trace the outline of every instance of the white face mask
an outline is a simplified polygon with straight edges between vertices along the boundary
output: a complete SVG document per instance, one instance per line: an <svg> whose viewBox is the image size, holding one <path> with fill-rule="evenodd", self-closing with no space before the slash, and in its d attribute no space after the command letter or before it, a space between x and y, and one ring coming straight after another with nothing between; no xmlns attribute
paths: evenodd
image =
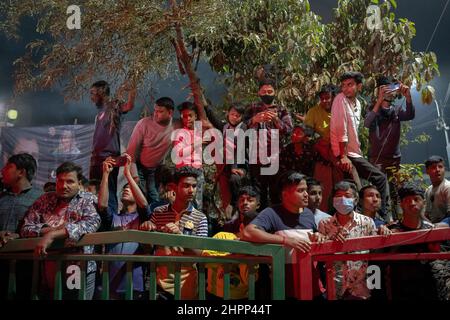
<svg viewBox="0 0 450 320"><path fill-rule="evenodd" d="M333 207L341 214L345 215L349 214L353 211L354 207L354 200L353 198L339 197L334 197L333 200Z"/></svg>

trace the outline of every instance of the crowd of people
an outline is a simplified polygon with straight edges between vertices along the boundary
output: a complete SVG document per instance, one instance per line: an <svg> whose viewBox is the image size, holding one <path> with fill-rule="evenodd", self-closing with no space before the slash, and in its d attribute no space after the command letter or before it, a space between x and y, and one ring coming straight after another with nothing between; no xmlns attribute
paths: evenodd
<svg viewBox="0 0 450 320"><path fill-rule="evenodd" d="M155 104L153 114L138 121L133 131L125 153L121 153L119 133L123 116L134 107L135 89L130 90L127 103L111 99L108 83L104 81L94 83L90 92L92 101L98 109L95 123L89 179L85 178L80 165L66 161L56 168L56 183L49 182L41 192L31 182L37 169L36 159L27 152L11 155L2 170L2 192L0 196L0 245L17 238L41 237L35 249L35 254L44 258L55 239L64 239L69 247L87 233L130 229L284 245L304 253L310 252L312 242L341 241L352 238L434 228L449 228L450 182L445 179L445 162L441 156L432 156L424 162L432 184L425 190L412 180L400 186L390 183L401 164L400 143L401 121L413 120L415 111L408 86L390 77L379 77L377 88L377 98L362 119L362 107L357 97L362 88L363 74L356 72L346 72L341 76L340 85L325 85L317 94L319 103L304 115L293 114L275 103L276 87L272 80L266 79L260 83L258 93L261 101L245 106L235 102L228 108L225 119L221 119L209 106L203 107L208 119L200 119L199 106L186 100L178 106L181 120L174 119L174 101L168 97L159 98ZM383 270L390 280L389 297L399 299L437 297L429 265L412 261L384 265ZM349 261L335 264L337 296L342 299L368 299L372 295L366 283L367 261ZM224 133L234 131L234 139L223 139L224 158L246 161L217 163L214 181L205 181L204 165L196 152L207 140L196 134L195 127L199 120L203 129L215 128ZM137 243L128 242L107 245L99 248L92 246L83 247L83 253L178 255L224 255L228 253L163 247L144 248ZM237 140L248 130L264 130L267 135L265 143L257 146L271 151L282 142L276 154L257 152L257 159L251 159L249 148L239 149ZM124 299L126 289L126 263L118 261L109 264L110 291L112 299ZM231 270L230 293L232 299L246 299L248 291L248 266L239 265ZM156 270L158 299L174 299L175 275L170 267L159 265ZM186 299L197 298L198 269L194 265L181 267L181 298ZM89 260L86 275L86 299L93 299L101 295L101 265ZM208 264L207 290L209 299L223 299L223 267ZM221 201L219 222L208 212L204 191L206 182L219 185ZM134 298L145 299L148 273L144 265L135 262L132 273ZM54 286L55 262L44 260L40 291L42 298L50 297ZM257 298L270 298L270 269L267 265L253 266L258 276ZM323 280L324 267L319 264L315 270L314 289L316 298L323 298L326 286ZM359 124L363 120L369 131L369 155L363 155L359 138ZM9 263L0 261L0 282L3 297L6 293ZM423 252L449 249L443 245L423 245L405 249L411 252ZM286 297L294 297L292 274L287 265L286 274ZM25 297L29 292L24 276L18 282L17 297ZM271 175L263 173L275 161L279 161L279 171ZM165 160L171 151L179 160L170 167ZM118 196L118 178L121 171L126 181ZM19 273L26 273L29 264L17 265ZM67 297L74 293L66 288ZM403 248L392 248L400 253ZM294 126L293 118L300 123Z"/></svg>

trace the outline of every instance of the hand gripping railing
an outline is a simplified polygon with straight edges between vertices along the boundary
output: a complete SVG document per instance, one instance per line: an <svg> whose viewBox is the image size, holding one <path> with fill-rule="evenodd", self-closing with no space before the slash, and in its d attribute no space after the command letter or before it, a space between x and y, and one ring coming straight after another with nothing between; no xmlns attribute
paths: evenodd
<svg viewBox="0 0 450 320"><path fill-rule="evenodd" d="M79 291L79 299L85 299L86 271L87 261L104 261L104 266L102 280L102 299L109 300L109 282L108 261L126 261L126 299L133 299L132 267L134 262L148 263L150 272L150 284L149 295L150 299L156 299L156 265L175 264L175 282L174 295L175 299L180 299L181 295L180 282L180 269L183 264L198 263L198 285L199 299L205 300L205 263L211 263L224 264L224 299L228 299L230 295L230 265L243 263L249 265L249 299L253 300L255 296L255 284L256 276L253 266L259 263L272 264L272 299L281 300L285 298L285 250L281 245L265 244L257 244L241 241L225 240L194 236L165 234L165 233L128 230L126 231L102 232L84 235L75 246L99 245L126 242L134 242L146 245L153 245L219 251L232 253L226 256L166 256L138 255L86 254L54 254L50 252L46 258L34 257L32 252L41 238L10 240L0 251L0 261L8 260L10 267L8 289L8 297L13 298L16 290L16 260L33 260L33 272L31 292L31 299L38 299L38 284L40 260L56 260L56 266L54 296L55 300L62 300L62 284L61 261L81 261L81 287ZM64 248L64 241L55 241L50 249L57 249Z"/></svg>
<svg viewBox="0 0 450 320"><path fill-rule="evenodd" d="M295 277L299 283L296 287L296 297L305 300L311 300L313 297L313 279L312 274L314 261L322 261L326 262L327 277L327 294L329 300L335 300L334 272L333 261L363 260L382 261L407 260L448 260L450 257L450 252L426 253L370 253L366 254L352 253L346 253L350 252L379 249L395 246L411 245L414 244L444 241L450 239L450 228L441 228L439 229L432 229L406 232L394 233L388 236L374 236L348 239L343 243L336 241L331 241L321 244L312 244L310 253L304 254L299 254L298 257Z"/></svg>

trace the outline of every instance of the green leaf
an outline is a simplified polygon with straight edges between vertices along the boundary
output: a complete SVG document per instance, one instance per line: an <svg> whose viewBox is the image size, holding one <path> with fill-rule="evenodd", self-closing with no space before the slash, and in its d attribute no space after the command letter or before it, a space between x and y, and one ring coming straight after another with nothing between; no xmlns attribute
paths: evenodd
<svg viewBox="0 0 450 320"><path fill-rule="evenodd" d="M396 0L389 0L389 1L394 8L395 10L397 7L397 5Z"/></svg>

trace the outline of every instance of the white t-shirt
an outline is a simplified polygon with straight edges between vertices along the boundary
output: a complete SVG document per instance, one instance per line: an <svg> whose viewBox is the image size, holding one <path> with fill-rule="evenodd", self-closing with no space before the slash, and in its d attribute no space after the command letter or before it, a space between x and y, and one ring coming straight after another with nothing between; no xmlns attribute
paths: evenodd
<svg viewBox="0 0 450 320"><path fill-rule="evenodd" d="M450 181L444 179L440 185L436 187L430 186L426 189L425 195L426 203L426 213L433 224L441 221L446 218L447 214L450 210Z"/></svg>
<svg viewBox="0 0 450 320"><path fill-rule="evenodd" d="M361 115L361 105L357 98L353 109L352 104L342 92L335 97L332 106L330 125L330 137L332 149L334 156L338 156L340 153L339 142L347 142L347 155L351 157L358 158L362 157L362 153L360 147L360 142L358 136L358 131Z"/></svg>

